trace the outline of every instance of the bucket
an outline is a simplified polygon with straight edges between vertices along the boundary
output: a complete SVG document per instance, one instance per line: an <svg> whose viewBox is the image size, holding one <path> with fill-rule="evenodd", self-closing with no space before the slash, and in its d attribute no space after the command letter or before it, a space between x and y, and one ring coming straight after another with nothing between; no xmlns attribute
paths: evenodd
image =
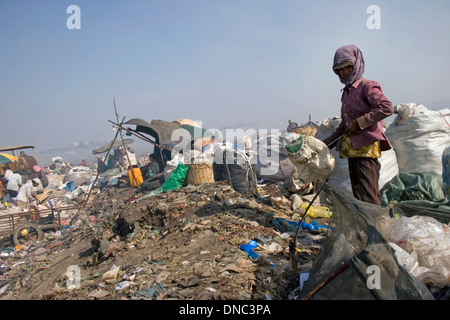
<svg viewBox="0 0 450 320"><path fill-rule="evenodd" d="M201 163L203 164L190 164L188 165L188 169L186 175L186 182L189 186L189 184L194 185L198 185L202 183L213 183L215 182L214 177L213 165L211 164Z"/></svg>

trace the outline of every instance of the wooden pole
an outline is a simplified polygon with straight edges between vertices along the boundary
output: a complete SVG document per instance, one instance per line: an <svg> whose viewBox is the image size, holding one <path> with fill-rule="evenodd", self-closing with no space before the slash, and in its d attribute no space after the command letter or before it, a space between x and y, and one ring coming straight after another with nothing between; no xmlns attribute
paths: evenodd
<svg viewBox="0 0 450 320"><path fill-rule="evenodd" d="M138 188L140 187L140 185L137 180L135 175L134 172L127 149L126 149L122 133L121 129L118 129L119 133L122 143L129 165L128 171L129 170L130 170L132 174L133 178L136 183ZM114 108L117 122L119 122L119 117L117 111L115 100L114 96L113 98ZM122 124L125 118L125 116L121 123ZM131 180L130 183L131 185Z"/></svg>

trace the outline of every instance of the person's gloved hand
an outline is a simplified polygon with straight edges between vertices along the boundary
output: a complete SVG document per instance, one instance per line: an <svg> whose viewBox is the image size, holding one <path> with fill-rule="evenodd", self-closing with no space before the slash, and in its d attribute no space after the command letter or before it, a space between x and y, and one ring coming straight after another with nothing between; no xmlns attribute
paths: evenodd
<svg viewBox="0 0 450 320"><path fill-rule="evenodd" d="M346 130L345 133L345 135L350 136L354 134L358 131L360 130L357 120L353 120L349 125Z"/></svg>

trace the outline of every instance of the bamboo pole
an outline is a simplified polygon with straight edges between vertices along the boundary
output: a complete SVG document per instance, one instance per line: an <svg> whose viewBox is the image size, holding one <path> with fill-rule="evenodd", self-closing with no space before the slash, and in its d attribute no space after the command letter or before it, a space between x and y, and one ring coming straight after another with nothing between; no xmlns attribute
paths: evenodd
<svg viewBox="0 0 450 320"><path fill-rule="evenodd" d="M118 129L119 133L122 143L128 162L129 166L128 170L130 170L132 174L134 180L138 186L139 189L140 185L138 182L134 173L134 172L127 149L126 149L122 133L121 129ZM119 117L117 111L115 100L114 96L113 98L114 108L117 122L119 122ZM123 122L125 118L125 116L122 121L123 124ZM131 185L131 180L130 183Z"/></svg>

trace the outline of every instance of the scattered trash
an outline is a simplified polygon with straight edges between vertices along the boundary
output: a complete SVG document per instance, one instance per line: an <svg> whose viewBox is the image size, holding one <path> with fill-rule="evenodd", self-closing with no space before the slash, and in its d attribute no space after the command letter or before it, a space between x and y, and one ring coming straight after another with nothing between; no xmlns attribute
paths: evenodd
<svg viewBox="0 0 450 320"><path fill-rule="evenodd" d="M318 299L342 293L344 287L356 281L351 272L345 273L348 277L339 284L324 277L336 271L340 280L340 270L331 268L336 265L342 266L340 258L353 259L356 265L365 259L366 245L379 245L376 252L385 256L388 265L396 261L389 254L395 254L399 265L405 268L397 270L407 295L416 291L426 298L430 297L402 277L404 271L420 279L436 297L442 296L450 274L448 221L435 221L428 217L406 217L400 211L395 200L388 204L396 216L377 217L389 209L384 207L374 213L362 215L363 220L373 215L375 229L351 221L344 231L336 221L353 216L361 207L351 205L344 216L339 208L352 200L347 197L335 198L326 193L316 198L317 186L322 185L324 178L339 169L330 152L313 136L302 135L294 131L274 137L273 144L267 142L261 150L273 151L278 145L284 162L269 172L259 156L244 146L201 140L193 144L197 149L193 155L175 155L160 173L142 175L143 181L140 186L131 186L127 170L116 167L100 174L85 167L69 168L56 161L48 175L49 185L40 196L36 208L50 213L45 217L59 228L44 230L41 239L28 239L20 244L10 244L6 238L1 239L0 295L5 299L109 299L149 300L168 299L194 300L198 299L247 300ZM191 156L202 161L222 159L228 155L237 162L232 165L210 163L203 167L188 166L184 160ZM68 267L79 279L79 287L67 286ZM15 210L13 202L8 202L0 214ZM148 156L137 157L139 167L145 165ZM371 242L383 236L387 242L386 246ZM320 291L324 282L337 291ZM416 198L419 193L406 191L403 196ZM305 158L303 152L317 154L316 159ZM21 237L28 237L31 229L21 229ZM392 292L383 292L379 298L391 297ZM446 199L444 194L440 199L442 205ZM322 275L316 272L328 267ZM314 128L320 135L322 127ZM325 183L326 188L334 188L331 184ZM53 214L60 211L58 219Z"/></svg>

